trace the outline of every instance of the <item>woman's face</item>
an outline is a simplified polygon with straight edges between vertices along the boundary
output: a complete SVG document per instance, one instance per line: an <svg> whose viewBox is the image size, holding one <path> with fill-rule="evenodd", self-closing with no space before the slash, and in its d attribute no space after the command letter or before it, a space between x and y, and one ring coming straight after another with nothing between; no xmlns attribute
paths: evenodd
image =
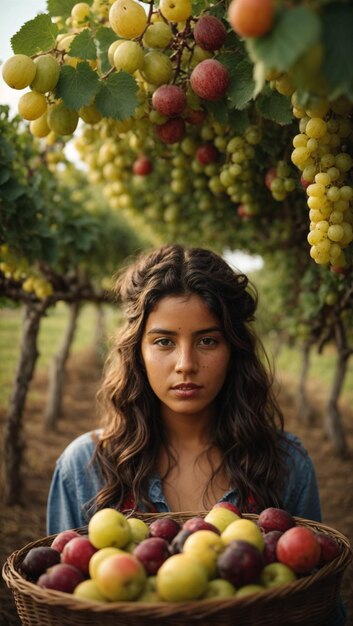
<svg viewBox="0 0 353 626"><path fill-rule="evenodd" d="M141 346L142 355L148 379L152 389L160 401L162 417L171 419L182 416L198 416L206 420L211 419L216 411L215 401L224 383L230 360L230 347L223 334L220 321L208 308L202 298L195 294L186 296L168 296L161 299L148 316Z"/></svg>

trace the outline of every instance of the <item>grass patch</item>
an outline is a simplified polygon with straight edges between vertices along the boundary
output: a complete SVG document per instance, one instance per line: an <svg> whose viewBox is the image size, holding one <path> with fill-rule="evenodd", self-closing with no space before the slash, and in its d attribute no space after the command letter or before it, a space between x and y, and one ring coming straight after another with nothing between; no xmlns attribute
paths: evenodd
<svg viewBox="0 0 353 626"><path fill-rule="evenodd" d="M7 406L16 370L20 344L23 313L23 308L5 308L0 310L0 368L1 374L0 397L0 406ZM59 348L68 320L68 307L63 303L59 303L54 307L48 310L47 315L43 318L40 328L38 343L39 355L36 370L48 368L53 356ZM94 305L88 304L82 307L79 318L72 349L73 352L78 352L94 345L97 320L97 310ZM120 318L119 311L111 307L105 307L108 336L112 333L119 323Z"/></svg>

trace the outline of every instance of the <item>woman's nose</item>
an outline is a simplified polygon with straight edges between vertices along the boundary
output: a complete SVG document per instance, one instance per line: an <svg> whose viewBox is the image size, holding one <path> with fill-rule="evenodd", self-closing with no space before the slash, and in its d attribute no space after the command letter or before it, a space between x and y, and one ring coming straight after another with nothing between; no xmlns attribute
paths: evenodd
<svg viewBox="0 0 353 626"><path fill-rule="evenodd" d="M197 368L197 360L194 349L188 346L184 346L179 349L177 353L177 357L175 367L176 371L186 373L195 371Z"/></svg>

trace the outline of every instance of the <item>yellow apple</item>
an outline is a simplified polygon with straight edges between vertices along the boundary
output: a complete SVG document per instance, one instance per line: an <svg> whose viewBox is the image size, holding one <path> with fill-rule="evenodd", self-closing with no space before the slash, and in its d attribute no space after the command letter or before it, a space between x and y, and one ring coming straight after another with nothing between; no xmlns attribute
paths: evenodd
<svg viewBox="0 0 353 626"><path fill-rule="evenodd" d="M125 553L123 554L118 554L108 557L102 561L97 569L95 580L99 590L109 601L127 601L134 600L140 595L144 588L147 576L145 571L142 565L137 558L130 554Z"/></svg>
<svg viewBox="0 0 353 626"><path fill-rule="evenodd" d="M82 599L88 600L94 602L98 601L101 602L108 602L107 598L101 593L97 586L96 582L90 579L88 579L83 581L76 586L73 592L73 595L78 597Z"/></svg>
<svg viewBox="0 0 353 626"><path fill-rule="evenodd" d="M221 534L222 540L226 546L231 542L237 540L245 541L252 544L262 552L265 544L262 533L258 526L251 520L243 518L241 518L228 525L226 529Z"/></svg>
<svg viewBox="0 0 353 626"><path fill-rule="evenodd" d="M131 534L131 541L136 543L140 542L145 539L149 536L149 528L147 524L142 520L136 518L130 517L132 518L127 518L128 525L130 526Z"/></svg>
<svg viewBox="0 0 353 626"><path fill-rule="evenodd" d="M222 533L229 524L239 519L238 515L226 508L222 507L213 507L209 512L204 519L208 522L212 524Z"/></svg>
<svg viewBox="0 0 353 626"><path fill-rule="evenodd" d="M131 529L124 515L115 509L111 508L104 508L95 513L89 522L88 529L88 533L89 539L94 546L98 549L111 546L118 548L121 548L131 541Z"/></svg>
<svg viewBox="0 0 353 626"><path fill-rule="evenodd" d="M200 530L191 534L186 540L183 547L183 553L193 556L200 561L207 571L209 579L215 577L217 572L217 560L220 553L224 550L225 546L220 536L211 530Z"/></svg>
<svg viewBox="0 0 353 626"><path fill-rule="evenodd" d="M157 573L157 582L156 586L158 595L165 601L174 602L193 600L201 597L206 591L208 583L208 575L204 566L196 559L192 555L182 553L171 556L162 564Z"/></svg>
<svg viewBox="0 0 353 626"><path fill-rule="evenodd" d="M89 564L89 574L91 579L95 579L96 573L101 562L106 558L115 554L124 553L124 551L117 548L111 547L107 547L101 549L94 553L90 559Z"/></svg>

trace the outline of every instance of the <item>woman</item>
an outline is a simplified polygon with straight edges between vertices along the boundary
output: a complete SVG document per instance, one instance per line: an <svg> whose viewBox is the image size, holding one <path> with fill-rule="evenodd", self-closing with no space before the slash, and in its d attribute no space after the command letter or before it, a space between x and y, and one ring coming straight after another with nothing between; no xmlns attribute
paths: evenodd
<svg viewBox="0 0 353 626"><path fill-rule="evenodd" d="M230 501L246 512L259 512L270 505L284 508L292 514L319 521L321 517L318 490L312 461L298 439L283 430L283 417L273 394L271 377L265 367L266 360L253 326L257 302L256 295L246 276L236 272L217 254L201 248L187 249L175 243L142 255L117 280L116 295L124 310L125 322L110 353L100 394L104 415L101 429L81 436L71 443L58 460L51 485L48 506L48 533L56 533L66 529L85 525L96 510L109 506L124 510L156 511L207 510L217 501Z"/></svg>

